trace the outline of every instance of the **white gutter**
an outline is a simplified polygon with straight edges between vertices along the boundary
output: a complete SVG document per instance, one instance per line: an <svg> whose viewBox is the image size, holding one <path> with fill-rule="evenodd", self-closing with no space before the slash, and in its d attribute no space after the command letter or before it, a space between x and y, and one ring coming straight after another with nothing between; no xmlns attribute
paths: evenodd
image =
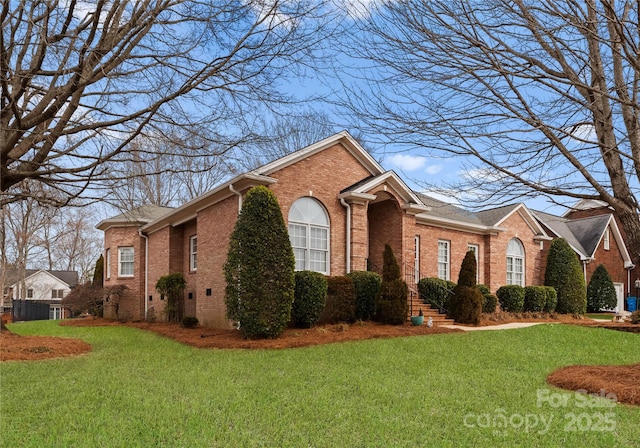
<svg viewBox="0 0 640 448"><path fill-rule="evenodd" d="M341 204L345 207L347 212L346 217L346 272L347 274L351 272L351 261L350 259L351 255L351 250L350 246L351 242L351 235L350 237L351 229L351 208L349 204L343 199L345 198L340 198Z"/></svg>
<svg viewBox="0 0 640 448"><path fill-rule="evenodd" d="M242 207L242 194L238 191L233 188L233 184L231 182L229 185L229 189L230 191L238 196L238 215L241 211Z"/></svg>
<svg viewBox="0 0 640 448"><path fill-rule="evenodd" d="M144 311L145 321L147 321L148 315L148 258L149 260L148 253L148 236L144 235L140 228L138 231L140 237L145 238L145 256L144 279Z"/></svg>

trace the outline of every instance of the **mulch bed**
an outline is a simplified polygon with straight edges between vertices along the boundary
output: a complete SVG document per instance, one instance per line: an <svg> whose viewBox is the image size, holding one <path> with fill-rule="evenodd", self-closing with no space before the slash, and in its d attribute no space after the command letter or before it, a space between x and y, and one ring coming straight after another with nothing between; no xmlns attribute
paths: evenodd
<svg viewBox="0 0 640 448"><path fill-rule="evenodd" d="M79 339L41 336L23 336L8 332L0 332L0 361L17 361L38 360L79 355L90 352L92 348L88 343Z"/></svg>
<svg viewBox="0 0 640 448"><path fill-rule="evenodd" d="M552 385L572 391L586 390L590 394L595 394L601 396L609 396L617 402L640 406L640 363L626 366L568 366L557 370L548 376L547 381Z"/></svg>
<svg viewBox="0 0 640 448"><path fill-rule="evenodd" d="M123 325L154 332L182 343L200 348L239 349L268 349L291 348L358 340L440 334L461 331L441 327L413 326L409 324L394 326L386 325L370 322L360 322L352 324L341 324L320 326L309 329L285 329L282 335L276 339L244 339L241 332L233 329L226 330L212 329L199 327L192 329L183 328L176 324L162 323L135 322L121 323L100 319L87 318L85 319L74 319L63 321L62 325L79 326L100 326Z"/></svg>

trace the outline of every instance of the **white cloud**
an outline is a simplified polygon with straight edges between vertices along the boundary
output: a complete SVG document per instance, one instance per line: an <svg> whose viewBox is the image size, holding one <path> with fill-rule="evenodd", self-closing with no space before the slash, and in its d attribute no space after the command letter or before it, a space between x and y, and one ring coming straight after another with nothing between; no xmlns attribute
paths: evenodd
<svg viewBox="0 0 640 448"><path fill-rule="evenodd" d="M426 165L427 159L421 156L415 156L403 154L396 154L391 157L388 160L391 164L403 171L409 172L414 171L421 169Z"/></svg>
<svg viewBox="0 0 640 448"><path fill-rule="evenodd" d="M439 164L437 165L431 165L426 167L425 172L426 173L432 175L434 175L438 173L442 170L443 166L444 165Z"/></svg>

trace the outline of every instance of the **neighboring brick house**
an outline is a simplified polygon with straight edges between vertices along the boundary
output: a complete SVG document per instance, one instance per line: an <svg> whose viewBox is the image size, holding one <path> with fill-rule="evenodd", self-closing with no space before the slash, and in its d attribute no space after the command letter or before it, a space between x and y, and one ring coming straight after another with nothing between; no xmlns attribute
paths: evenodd
<svg viewBox="0 0 640 448"><path fill-rule="evenodd" d="M340 275L357 270L380 270L384 245L390 244L409 284L422 277L440 277L456 281L462 260L468 250L474 250L478 258L478 282L488 285L493 292L505 284L543 284L546 252L553 237L523 203L473 213L412 191L394 171L387 171L346 132L342 132L228 181L209 192L175 209L148 206L101 222L97 227L105 232L105 287L126 283L128 289L119 302L117 318L137 320L153 317L161 319L165 301L153 288L160 276L180 271L186 278L185 309L187 315L195 315L203 325L211 327L228 327L231 323L225 318L223 265L226 259L229 238L242 205L243 196L252 186L263 185L271 189L278 198L289 232L296 259L296 269L310 269L329 275ZM619 265L625 265L624 254L620 254Z"/></svg>

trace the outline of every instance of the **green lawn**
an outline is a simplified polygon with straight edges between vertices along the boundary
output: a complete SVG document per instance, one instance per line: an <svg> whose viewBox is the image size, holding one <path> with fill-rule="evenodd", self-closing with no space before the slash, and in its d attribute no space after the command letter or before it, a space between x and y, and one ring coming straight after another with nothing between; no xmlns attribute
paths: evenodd
<svg viewBox="0 0 640 448"><path fill-rule="evenodd" d="M621 404L604 408L605 400L586 401L572 392L563 392L546 386L545 376L558 367L573 364L624 364L640 362L640 335L607 330L555 324L517 330L477 332L335 344L321 347L265 351L197 350L137 329L118 327L59 327L53 322L13 324L10 328L17 333L67 336L85 339L95 347L92 353L81 357L34 362L0 363L1 407L0 447L146 447L159 446L192 447L311 446L315 447L520 446L636 446L640 436L640 409ZM506 428L498 425L501 416L507 419Z"/></svg>

